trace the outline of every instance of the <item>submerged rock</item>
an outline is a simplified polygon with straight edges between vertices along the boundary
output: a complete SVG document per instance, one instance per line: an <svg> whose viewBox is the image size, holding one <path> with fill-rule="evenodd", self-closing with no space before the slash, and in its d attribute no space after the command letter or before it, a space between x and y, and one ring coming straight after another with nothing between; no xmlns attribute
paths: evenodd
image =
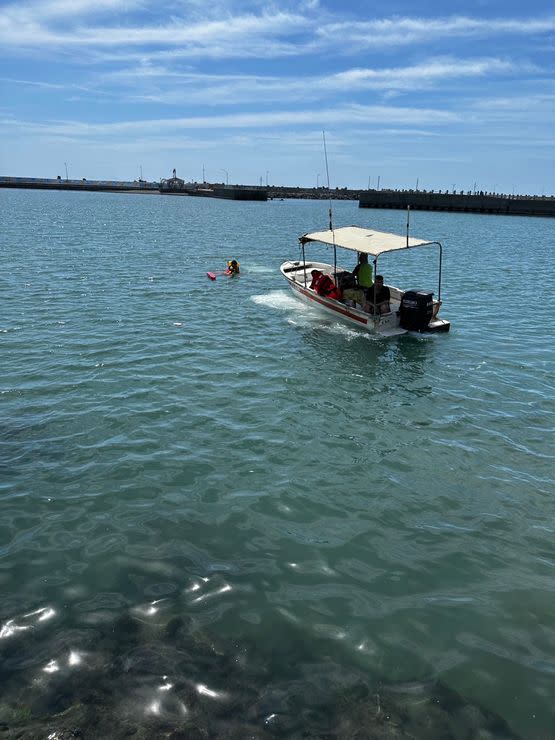
<svg viewBox="0 0 555 740"><path fill-rule="evenodd" d="M20 675L6 674L0 711L0 739L25 740L48 737L54 740L119 738L186 740L215 738L267 740L274 737L355 740L410 740L435 737L444 740L517 740L507 723L495 713L469 701L440 681L385 685L352 666L347 669L324 654L315 655L295 641L278 655L272 642L262 647L247 637L226 642L214 638L188 618L177 615L155 622L144 622L126 614L95 634L94 651L88 642L89 657L73 668L66 662L63 670L42 673L25 684Z"/></svg>

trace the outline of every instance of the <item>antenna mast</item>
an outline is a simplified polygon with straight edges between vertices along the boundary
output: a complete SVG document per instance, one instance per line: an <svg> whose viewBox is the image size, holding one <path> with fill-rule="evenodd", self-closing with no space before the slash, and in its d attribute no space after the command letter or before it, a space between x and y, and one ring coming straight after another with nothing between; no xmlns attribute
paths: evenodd
<svg viewBox="0 0 555 740"><path fill-rule="evenodd" d="M322 131L326 170L327 184L328 193L329 197L329 227L331 231L333 231L332 214L331 194L330 187L329 169L328 164L327 149L326 144L325 131Z"/></svg>
<svg viewBox="0 0 555 740"><path fill-rule="evenodd" d="M337 268L337 251L335 241L335 237L333 228L331 196L329 174L327 151L325 133L325 131L322 131L323 139L323 144L324 148L326 169L327 185L328 192L329 198L329 228L332 233L333 246L334 258L334 279L336 278Z"/></svg>

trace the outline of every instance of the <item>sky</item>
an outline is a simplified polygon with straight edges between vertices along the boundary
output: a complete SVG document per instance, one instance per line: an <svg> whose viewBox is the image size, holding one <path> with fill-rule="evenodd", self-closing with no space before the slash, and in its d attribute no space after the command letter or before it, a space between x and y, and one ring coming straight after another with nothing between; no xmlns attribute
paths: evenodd
<svg viewBox="0 0 555 740"><path fill-rule="evenodd" d="M174 167L184 180L314 187L328 184L323 142L325 132L330 187L448 189L555 195L555 5L542 1L525 3L514 0L391 1L384 3L358 0L19 0L0 3L0 175L80 179L157 180L170 176Z"/></svg>

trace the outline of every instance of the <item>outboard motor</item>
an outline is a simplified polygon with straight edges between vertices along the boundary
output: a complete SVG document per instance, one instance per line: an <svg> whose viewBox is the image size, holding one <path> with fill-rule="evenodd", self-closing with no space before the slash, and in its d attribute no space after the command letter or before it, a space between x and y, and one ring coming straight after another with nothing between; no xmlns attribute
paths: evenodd
<svg viewBox="0 0 555 740"><path fill-rule="evenodd" d="M406 330L425 332L432 317L433 311L433 292L422 290L409 290L404 293L401 299L400 308L400 326Z"/></svg>

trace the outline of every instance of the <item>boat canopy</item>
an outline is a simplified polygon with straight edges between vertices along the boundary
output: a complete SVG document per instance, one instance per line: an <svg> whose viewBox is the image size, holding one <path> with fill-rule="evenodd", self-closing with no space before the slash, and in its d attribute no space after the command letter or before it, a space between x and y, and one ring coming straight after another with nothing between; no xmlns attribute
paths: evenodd
<svg viewBox="0 0 555 740"><path fill-rule="evenodd" d="M354 226L349 226L331 230L308 233L300 237L301 244L312 242L319 242L369 255L376 257L385 252L434 244L438 244L438 242L419 239L414 237L410 237Z"/></svg>

